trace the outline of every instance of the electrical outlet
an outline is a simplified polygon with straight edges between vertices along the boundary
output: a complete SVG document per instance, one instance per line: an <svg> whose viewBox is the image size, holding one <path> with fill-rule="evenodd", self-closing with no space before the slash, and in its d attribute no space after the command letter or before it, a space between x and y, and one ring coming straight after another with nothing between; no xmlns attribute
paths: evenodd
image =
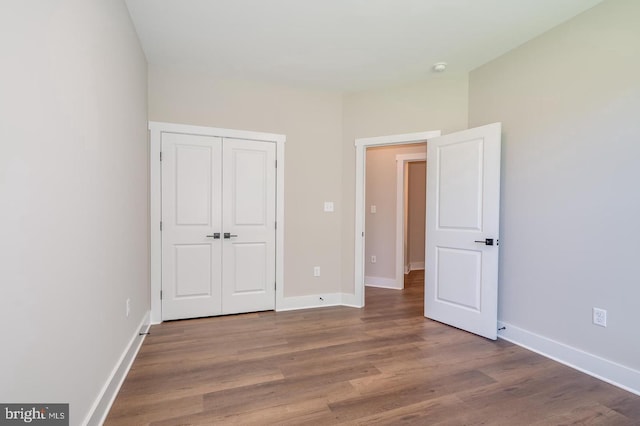
<svg viewBox="0 0 640 426"><path fill-rule="evenodd" d="M593 324L598 326L605 327L607 326L607 311L603 309L594 307L593 310Z"/></svg>
<svg viewBox="0 0 640 426"><path fill-rule="evenodd" d="M320 275L320 268L319 266L315 266L313 269L313 276L315 277L319 277Z"/></svg>
<svg viewBox="0 0 640 426"><path fill-rule="evenodd" d="M129 317L130 313L130 298L127 298L126 301L126 317Z"/></svg>
<svg viewBox="0 0 640 426"><path fill-rule="evenodd" d="M330 201L325 201L324 204L324 212L334 212L334 203Z"/></svg>
<svg viewBox="0 0 640 426"><path fill-rule="evenodd" d="M373 263L376 263L377 260L375 255L372 255L370 260L372 264Z"/></svg>

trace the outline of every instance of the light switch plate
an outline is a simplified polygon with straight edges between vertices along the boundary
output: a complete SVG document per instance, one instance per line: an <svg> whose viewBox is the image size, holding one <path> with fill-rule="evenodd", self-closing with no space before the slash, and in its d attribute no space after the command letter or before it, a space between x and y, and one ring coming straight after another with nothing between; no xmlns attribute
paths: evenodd
<svg viewBox="0 0 640 426"><path fill-rule="evenodd" d="M370 210L371 213L374 214L377 212L377 208L376 205L371 205Z"/></svg>
<svg viewBox="0 0 640 426"><path fill-rule="evenodd" d="M324 212L333 212L334 210L334 203L331 201L325 201L324 204Z"/></svg>

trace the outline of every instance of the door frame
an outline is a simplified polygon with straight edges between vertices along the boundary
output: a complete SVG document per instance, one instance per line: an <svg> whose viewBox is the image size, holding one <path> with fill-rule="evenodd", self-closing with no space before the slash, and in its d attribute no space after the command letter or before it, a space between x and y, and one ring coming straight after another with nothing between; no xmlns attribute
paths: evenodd
<svg viewBox="0 0 640 426"><path fill-rule="evenodd" d="M276 143L276 171L276 261L275 270L276 274L275 309L282 305L284 297L284 153L286 135L248 131L160 122L149 121L148 125L149 133L149 221L150 243L150 284L151 324L157 324L162 322L161 307L161 297L162 281L161 277L162 263L162 243L160 226L161 216L161 139L162 133L175 133L238 139L245 139Z"/></svg>
<svg viewBox="0 0 640 426"><path fill-rule="evenodd" d="M400 154L396 155L396 249L396 288L400 289L404 289L405 259L406 253L404 249L404 245L407 241L405 217L405 205L408 195L405 190L408 189L405 184L408 163L415 162L426 161L427 157L426 152L422 153L416 153ZM400 246L403 250L397 250ZM427 143L425 141L425 151Z"/></svg>
<svg viewBox="0 0 640 426"><path fill-rule="evenodd" d="M364 280L364 268L365 226L365 194L366 172L366 149L369 147L379 146L400 145L423 142L427 142L429 138L440 136L441 130L412 133L355 139L356 155L355 209L355 219L354 242L355 249L354 258L354 302L353 306L364 307L365 303Z"/></svg>

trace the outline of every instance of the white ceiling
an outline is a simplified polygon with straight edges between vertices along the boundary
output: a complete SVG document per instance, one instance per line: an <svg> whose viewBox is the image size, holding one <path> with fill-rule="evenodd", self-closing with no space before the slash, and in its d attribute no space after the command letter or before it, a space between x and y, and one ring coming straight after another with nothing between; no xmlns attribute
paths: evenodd
<svg viewBox="0 0 640 426"><path fill-rule="evenodd" d="M443 61L450 64L446 72L467 72L489 61L602 1L598 0L126 0L149 63L180 65L201 68L217 76L349 91L375 88L423 79L433 74L431 67L436 62Z"/></svg>

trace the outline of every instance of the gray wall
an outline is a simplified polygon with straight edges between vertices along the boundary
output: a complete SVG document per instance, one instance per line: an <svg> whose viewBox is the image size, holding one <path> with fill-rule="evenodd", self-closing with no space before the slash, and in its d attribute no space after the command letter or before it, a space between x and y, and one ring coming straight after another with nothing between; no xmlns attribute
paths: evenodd
<svg viewBox="0 0 640 426"><path fill-rule="evenodd" d="M0 352L0 402L70 402L70 424L82 423L149 308L148 265L147 151L146 112L146 63L124 3L115 0L61 1L16 1L2 2L0 49L3 55L0 85L0 197L2 205L0 209L0 333L3 342ZM125 299L131 298L131 316L125 316Z"/></svg>
<svg viewBox="0 0 640 426"><path fill-rule="evenodd" d="M638 187L640 180L640 4L637 0L616 0L603 3L471 73L469 107L470 127L500 121L503 125L500 286L499 319L543 336L636 369L640 368L640 277L640 199ZM591 325L591 311L594 306L608 310L608 328Z"/></svg>

